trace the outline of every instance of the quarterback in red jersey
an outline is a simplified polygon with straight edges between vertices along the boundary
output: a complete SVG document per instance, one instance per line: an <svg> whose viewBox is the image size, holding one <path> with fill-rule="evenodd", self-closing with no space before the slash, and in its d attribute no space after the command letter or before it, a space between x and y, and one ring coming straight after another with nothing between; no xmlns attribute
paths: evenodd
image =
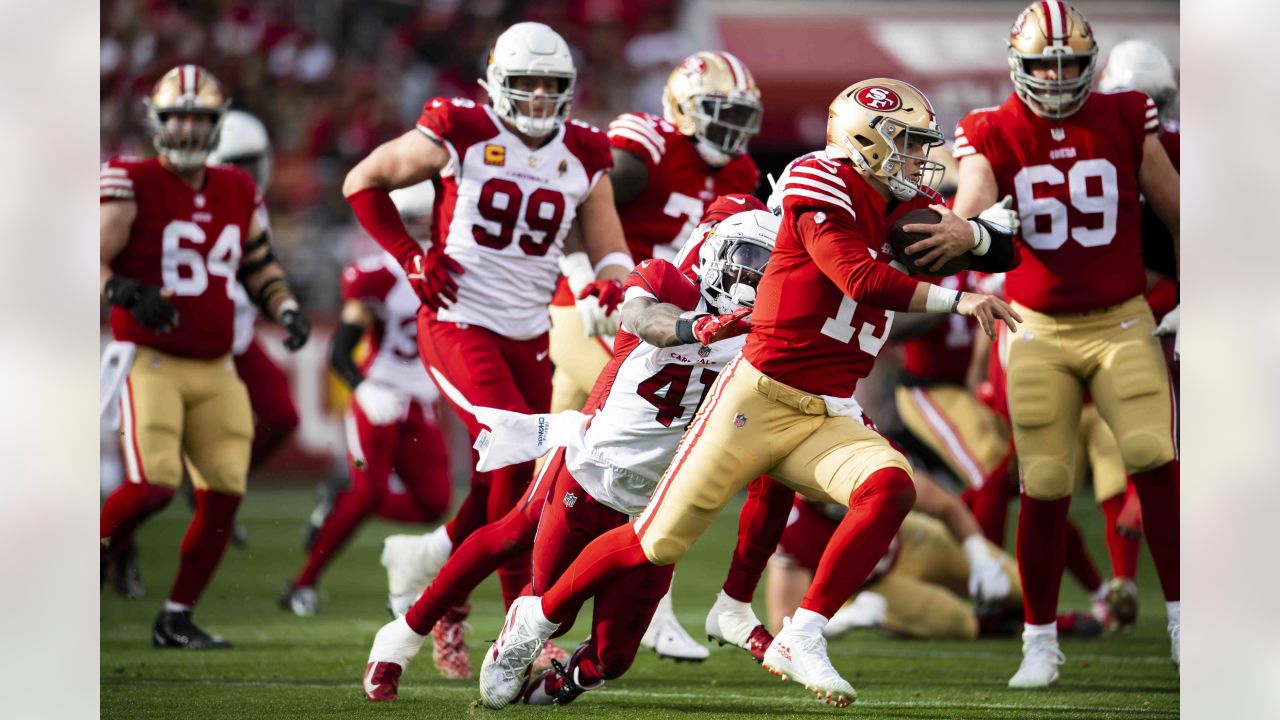
<svg viewBox="0 0 1280 720"><path fill-rule="evenodd" d="M745 351L720 374L685 435L645 511L631 524L613 529L596 539L542 596L521 598L511 605L503 631L486 656L480 675L481 698L490 707L502 707L518 694L522 674L540 646L586 600L629 572L676 563L741 487L765 473L806 496L851 508L828 546L801 609L765 652L763 664L773 673L792 678L827 701L846 706L856 694L830 663L821 631L825 622L853 593L881 557L916 497L908 462L870 427L853 397L855 385L869 371L888 334L894 311L956 312L977 317L988 334L999 320L1013 325L1018 318L1002 300L978 293L966 293L920 282L889 266L890 254L883 251L892 222L901 213L937 202L938 165L926 156L943 141L930 103L916 88L896 80L872 79L845 88L830 105L825 156L797 163L784 189L783 214L776 247L758 289ZM969 223L934 203L943 218L930 235L958 235L973 247L980 234L988 240L981 250L1014 259L1010 238L979 221Z"/></svg>
<svg viewBox="0 0 1280 720"><path fill-rule="evenodd" d="M255 211L260 199L251 177L237 168L205 164L228 104L215 78L201 66L183 65L172 69L156 83L146 104L159 158L148 160L113 159L101 172L101 292L110 309L114 337L132 357L120 391L122 444L128 479L103 504L100 533L105 554L113 537L130 533L170 500L181 479L185 459L196 490L196 511L182 544L177 578L151 633L155 646L199 649L230 647L224 638L209 635L192 623L192 611L225 551L237 507L245 491L253 431L249 400L231 360L234 320L233 286L239 280L263 312L289 330L288 347L296 349L305 343L310 329L270 251L266 232Z"/></svg>
<svg viewBox="0 0 1280 720"><path fill-rule="evenodd" d="M760 92L749 69L731 53L703 51L687 57L670 74L663 95L663 117L638 112L619 115L608 128L614 166L610 175L630 254L637 263L656 255L672 259L715 197L755 192L761 173L746 151L748 143L758 132L762 111ZM593 278L592 267L583 253L571 253L562 260L563 278L552 304L551 358L556 367L553 383L552 410L578 409L610 355L602 339L593 336L614 327L586 328L573 308L576 292Z"/></svg>
<svg viewBox="0 0 1280 720"><path fill-rule="evenodd" d="M1018 528L1017 552L1026 601L1023 664L1009 682L1011 687L1044 687L1056 681L1062 658L1054 626L1065 547L1063 540L1072 486L1074 450L1085 389L1114 435L1141 501L1145 531L1167 602L1173 661L1178 663L1180 626L1179 591L1178 466L1169 378L1158 341L1152 335L1156 325L1142 294L1147 284L1141 256L1141 193L1178 242L1179 178L1158 138L1157 106L1140 92L1090 93L1097 45L1085 16L1060 0L1031 3L1014 21L1009 38L1009 61L1015 90L1001 107L971 112L958 125L956 155L960 162L957 213L985 207L1001 195L1012 194L1020 218L1023 264L1006 275L1006 293L1026 322L1022 332L1010 334L1003 352L1008 369L1008 400L1023 489Z"/></svg>
<svg viewBox="0 0 1280 720"><path fill-rule="evenodd" d="M577 73L567 43L552 29L539 23L518 23L497 37L489 58L486 83L490 106L466 100L437 98L426 103L416 128L376 149L349 172L342 189L358 219L374 239L400 263L423 305L419 313L419 348L427 371L474 438L482 429L473 411L478 405L525 413L546 412L551 398L547 306L554 291L566 236L581 237L597 275L584 291L603 317L621 302L621 282L632 267L614 205L608 172L612 165L606 134L580 121L567 119ZM485 523L499 518L518 501L533 474L532 462L473 476L472 491L439 540L447 551ZM426 252L406 231L388 191L430 179L437 183L433 246ZM513 600L529 579L527 558L518 558L500 572L505 600Z"/></svg>

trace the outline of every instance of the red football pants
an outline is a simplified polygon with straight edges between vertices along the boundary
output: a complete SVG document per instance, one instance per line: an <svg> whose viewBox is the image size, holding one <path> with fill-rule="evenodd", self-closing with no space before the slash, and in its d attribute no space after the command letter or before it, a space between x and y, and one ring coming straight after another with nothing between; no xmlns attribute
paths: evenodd
<svg viewBox="0 0 1280 720"><path fill-rule="evenodd" d="M424 308L418 314L418 339L421 356L430 376L465 424L473 442L483 428L474 416L474 407L489 407L528 414L549 412L551 389L551 371L547 333L528 340L512 340L481 327L437 321L434 312ZM455 548L481 526L501 518L519 502L533 475L534 463L528 462L487 473L473 472L470 493L446 528ZM504 597L508 604L521 593L529 578L528 556L518 556L508 561L498 572ZM473 468L477 458L473 451L471 460Z"/></svg>
<svg viewBox="0 0 1280 720"><path fill-rule="evenodd" d="M310 550L306 563L292 583L297 586L314 586L321 572L365 519L379 510L389 494L388 481L393 470L401 479L421 518L430 521L440 517L448 508L452 489L449 475L447 453L442 433L429 418L429 411L416 401L412 402L405 420L387 425L371 424L354 398L347 421L349 432L348 462L352 487L338 495Z"/></svg>
<svg viewBox="0 0 1280 720"><path fill-rule="evenodd" d="M655 566L646 564L620 576L595 596L591 631L586 651L579 655L577 662L591 665L602 679L618 678L631 666L659 602L670 588L675 565ZM567 469L561 466L543 508L533 549L533 586L535 595L542 593L556 581L589 543L605 533L629 522L628 516L598 502L579 485ZM561 624L556 635L569 631L579 608L574 608L568 621Z"/></svg>
<svg viewBox="0 0 1280 720"><path fill-rule="evenodd" d="M299 425L299 415L292 397L288 378L284 372L270 357L255 337L243 354L234 357L237 374L246 386L255 421L250 466L251 472L289 438Z"/></svg>

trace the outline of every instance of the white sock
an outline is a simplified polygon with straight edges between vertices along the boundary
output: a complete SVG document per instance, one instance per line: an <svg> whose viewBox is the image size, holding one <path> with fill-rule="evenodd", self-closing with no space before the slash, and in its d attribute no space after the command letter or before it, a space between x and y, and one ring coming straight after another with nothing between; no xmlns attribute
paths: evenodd
<svg viewBox="0 0 1280 720"><path fill-rule="evenodd" d="M1171 625L1180 624L1180 601L1170 601L1166 603L1168 622Z"/></svg>
<svg viewBox="0 0 1280 720"><path fill-rule="evenodd" d="M661 598L655 611L655 615L658 613L664 613L674 615L673 605L671 592L669 589L668 592Z"/></svg>
<svg viewBox="0 0 1280 720"><path fill-rule="evenodd" d="M820 614L803 608L798 608L792 616L791 621L791 626L800 632L811 634L821 634L828 623L828 619Z"/></svg>
<svg viewBox="0 0 1280 720"><path fill-rule="evenodd" d="M178 603L168 600L166 600L163 608L164 612L184 612L193 610L193 606Z"/></svg>
<svg viewBox="0 0 1280 720"><path fill-rule="evenodd" d="M427 535L428 542L441 548L448 554L452 552L453 546L453 542L447 531L447 525L442 525Z"/></svg>
<svg viewBox="0 0 1280 720"><path fill-rule="evenodd" d="M1034 637L1050 637L1056 640L1057 636L1057 629L1056 622L1042 625L1025 624L1023 636L1025 640Z"/></svg>
<svg viewBox="0 0 1280 720"><path fill-rule="evenodd" d="M559 624L551 621L546 617L542 608L540 597L535 597L533 602L530 603L533 619L536 625L548 636L558 628Z"/></svg>

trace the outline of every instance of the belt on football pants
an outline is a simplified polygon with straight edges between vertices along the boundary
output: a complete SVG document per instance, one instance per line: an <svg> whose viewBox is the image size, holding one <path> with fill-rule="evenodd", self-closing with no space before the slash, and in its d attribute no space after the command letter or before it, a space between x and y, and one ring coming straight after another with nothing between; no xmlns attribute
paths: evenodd
<svg viewBox="0 0 1280 720"><path fill-rule="evenodd" d="M755 389L771 401L786 405L808 415L827 415L826 402L820 397L804 392L780 382L760 373L755 383Z"/></svg>

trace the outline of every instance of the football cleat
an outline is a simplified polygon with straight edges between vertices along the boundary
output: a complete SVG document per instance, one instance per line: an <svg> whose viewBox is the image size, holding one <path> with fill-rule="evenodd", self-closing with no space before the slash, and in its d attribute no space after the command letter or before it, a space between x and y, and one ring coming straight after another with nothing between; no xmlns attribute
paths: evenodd
<svg viewBox="0 0 1280 720"><path fill-rule="evenodd" d="M116 553L107 552L104 557L105 567L105 578L116 593L128 599L141 599L145 597L146 590L141 578L137 562L137 552L135 548L124 552Z"/></svg>
<svg viewBox="0 0 1280 720"><path fill-rule="evenodd" d="M1104 626L1101 620L1093 612L1073 611L1059 615L1056 622L1058 634L1076 637L1097 637L1102 633Z"/></svg>
<svg viewBox="0 0 1280 720"><path fill-rule="evenodd" d="M1018 670L1008 683L1009 688L1042 688L1056 683L1059 677L1058 666L1066 662L1066 658L1060 650L1056 634L1042 634L1030 635L1024 630L1023 637L1023 649L1024 657Z"/></svg>
<svg viewBox="0 0 1280 720"><path fill-rule="evenodd" d="M549 639L544 645L542 650L531 665L531 674L537 677L553 667L556 662L567 667L571 655L551 641Z"/></svg>
<svg viewBox="0 0 1280 720"><path fill-rule="evenodd" d="M1176 669L1180 670L1180 619L1170 619L1167 627L1171 642L1171 660Z"/></svg>
<svg viewBox="0 0 1280 720"><path fill-rule="evenodd" d="M310 617L317 614L319 605L318 594L314 588L309 586L295 586L287 583L278 600L278 604L282 609L300 617Z"/></svg>
<svg viewBox="0 0 1280 720"><path fill-rule="evenodd" d="M887 599L881 594L863 590L838 610L831 618L823 630L823 634L829 640L856 628L874 628L882 624L887 616Z"/></svg>
<svg viewBox="0 0 1280 720"><path fill-rule="evenodd" d="M784 681L795 680L826 703L845 708L856 699L856 691L835 669L828 656L826 638L820 633L808 633L795 630L790 618L785 618L782 631L776 636L764 655L763 667Z"/></svg>
<svg viewBox="0 0 1280 720"><path fill-rule="evenodd" d="M467 680L473 677L472 660L463 634L471 627L461 619L466 615L452 610L435 624L432 630L433 642L433 659L440 676L449 679Z"/></svg>
<svg viewBox="0 0 1280 720"><path fill-rule="evenodd" d="M766 651L773 640L772 636L756 616L750 604L735 600L721 591L707 616L705 627L708 640L717 642L721 646L731 644L748 652L758 663L762 662Z"/></svg>
<svg viewBox="0 0 1280 720"><path fill-rule="evenodd" d="M222 637L209 635L193 623L191 610L183 611L162 611L156 618L152 631L153 646L161 648L208 649L230 649L233 643Z"/></svg>
<svg viewBox="0 0 1280 720"><path fill-rule="evenodd" d="M1112 629L1121 630L1131 630L1135 624L1138 613L1138 599L1136 583L1132 579L1116 577L1112 579L1107 586L1106 601L1112 622Z"/></svg>
<svg viewBox="0 0 1280 720"><path fill-rule="evenodd" d="M522 689L520 696L523 703L531 705L567 705L584 692L597 689L604 685L603 679L592 686L581 683L576 659L587 647L585 642L576 649L569 662L552 661L551 667L541 673L534 676Z"/></svg>
<svg viewBox="0 0 1280 720"><path fill-rule="evenodd" d="M376 635L369 656L363 682L365 697L371 701L391 701L396 699L399 679L404 669L420 651L425 638L412 630L404 618L400 617L382 627Z"/></svg>
<svg viewBox="0 0 1280 720"><path fill-rule="evenodd" d="M528 669L558 625L547 620L542 614L540 597L525 596L516 599L510 607L502 631L490 649L486 651L480 674L479 682L482 702L489 708L501 709L517 698L529 674Z"/></svg>
<svg viewBox="0 0 1280 720"><path fill-rule="evenodd" d="M434 531L423 535L391 535L384 540L380 561L387 571L389 595L388 608L393 618L405 614L429 584L447 560L452 551L452 543L443 526Z"/></svg>
<svg viewBox="0 0 1280 720"><path fill-rule="evenodd" d="M247 547L248 541L248 533L246 528L238 517L233 521L232 534L230 539L231 544L239 548L243 548Z"/></svg>
<svg viewBox="0 0 1280 720"><path fill-rule="evenodd" d="M679 662L704 662L709 656L709 650L690 636L680 624L673 611L669 590L659 603L648 627L641 641L641 646L653 650L659 658L668 659Z"/></svg>

